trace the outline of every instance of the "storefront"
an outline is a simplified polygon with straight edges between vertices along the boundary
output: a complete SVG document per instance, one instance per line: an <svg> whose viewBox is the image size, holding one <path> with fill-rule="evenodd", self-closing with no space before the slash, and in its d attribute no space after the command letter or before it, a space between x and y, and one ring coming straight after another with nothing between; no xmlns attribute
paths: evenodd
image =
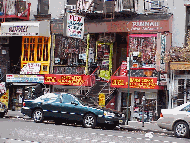
<svg viewBox="0 0 191 143"><path fill-rule="evenodd" d="M6 85L9 90L9 96L10 94L9 103L9 108L13 108L21 107L24 99L34 99L34 95L38 96L43 94L43 88L50 88L44 84L44 78L43 74L48 74L50 67L50 49L51 45L50 26L50 21L25 21L23 22L7 22L1 23L1 31L0 36L9 38L9 46L8 44L9 58L10 68L7 68L7 72L12 74L6 74ZM42 92L36 93L39 86Z"/></svg>
<svg viewBox="0 0 191 143"><path fill-rule="evenodd" d="M180 105L184 103L190 102L190 63L186 62L170 62L170 77L169 92L169 96L172 98L169 98L169 108L173 108Z"/></svg>
<svg viewBox="0 0 191 143"><path fill-rule="evenodd" d="M6 84L8 85L9 89L9 96L10 94L9 103L9 108L15 110L16 110L22 107L22 102L23 104L24 99L30 99L28 100L34 99L43 94L43 90L48 89L48 87L44 86L44 75L29 75L11 74L6 74Z"/></svg>

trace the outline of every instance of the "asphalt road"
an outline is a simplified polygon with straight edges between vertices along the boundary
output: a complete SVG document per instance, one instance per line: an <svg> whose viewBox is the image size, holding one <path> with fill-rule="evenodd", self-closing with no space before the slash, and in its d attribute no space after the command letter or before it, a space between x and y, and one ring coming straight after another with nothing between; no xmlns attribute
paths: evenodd
<svg viewBox="0 0 191 143"><path fill-rule="evenodd" d="M99 128L93 129L84 128L80 125L64 125L66 124L59 125L55 125L54 122L36 123L35 123L31 120L18 119L0 118L0 143L15 143L28 142L55 143L92 143L96 142L100 143L104 142L109 143L144 143L142 142L149 143L158 142L185 143L189 143L191 139L183 138L177 138L171 135L161 134L153 134L152 138L145 137L146 132L136 132L124 130L117 129L115 130L103 130Z"/></svg>

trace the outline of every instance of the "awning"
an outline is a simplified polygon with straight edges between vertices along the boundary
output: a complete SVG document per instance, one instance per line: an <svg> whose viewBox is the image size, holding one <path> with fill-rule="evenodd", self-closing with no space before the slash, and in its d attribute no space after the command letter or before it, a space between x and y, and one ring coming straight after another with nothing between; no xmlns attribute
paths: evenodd
<svg viewBox="0 0 191 143"><path fill-rule="evenodd" d="M170 65L170 70L190 70L190 63L186 62L171 62Z"/></svg>

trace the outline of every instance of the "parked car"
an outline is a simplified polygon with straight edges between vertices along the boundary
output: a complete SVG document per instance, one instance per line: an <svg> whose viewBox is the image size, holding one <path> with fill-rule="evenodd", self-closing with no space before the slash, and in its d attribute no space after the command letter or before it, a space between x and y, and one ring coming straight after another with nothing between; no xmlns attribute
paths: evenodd
<svg viewBox="0 0 191 143"><path fill-rule="evenodd" d="M1 102L0 103L0 118L4 117L5 114L7 114L8 110L5 104Z"/></svg>
<svg viewBox="0 0 191 143"><path fill-rule="evenodd" d="M190 102L183 104L173 109L161 109L161 112L160 117L157 121L158 126L161 128L166 129L170 131L174 131L175 136L178 137L188 137L190 133Z"/></svg>
<svg viewBox="0 0 191 143"><path fill-rule="evenodd" d="M33 118L36 123L44 122L42 121L45 120L55 120L55 122L60 123L67 121L80 122L82 123L84 127L89 128L94 128L98 126L104 127L108 129L114 129L116 126L125 122L125 115L120 112L100 107L95 104L92 104L95 106L92 106L88 105L85 98L75 96L71 94L65 93L48 93L46 94L41 96L34 100L25 100L22 107L21 112L23 114Z"/></svg>

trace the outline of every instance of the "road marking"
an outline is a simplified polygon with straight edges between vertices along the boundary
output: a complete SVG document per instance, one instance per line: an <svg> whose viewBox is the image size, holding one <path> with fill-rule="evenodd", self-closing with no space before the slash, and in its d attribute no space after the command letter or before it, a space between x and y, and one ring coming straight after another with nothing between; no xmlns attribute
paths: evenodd
<svg viewBox="0 0 191 143"><path fill-rule="evenodd" d="M25 141L28 142L32 142L30 141Z"/></svg>
<svg viewBox="0 0 191 143"><path fill-rule="evenodd" d="M108 142L106 141L100 141L103 142Z"/></svg>
<svg viewBox="0 0 191 143"><path fill-rule="evenodd" d="M166 142L170 142L168 141L163 141Z"/></svg>
<svg viewBox="0 0 191 143"><path fill-rule="evenodd" d="M98 140L91 140L96 142Z"/></svg>
<svg viewBox="0 0 191 143"><path fill-rule="evenodd" d="M60 137L64 137L62 136L57 136Z"/></svg>
<svg viewBox="0 0 191 143"><path fill-rule="evenodd" d="M54 136L52 135L47 135L50 136Z"/></svg>
<svg viewBox="0 0 191 143"><path fill-rule="evenodd" d="M90 140L88 139L83 139L86 140Z"/></svg>
<svg viewBox="0 0 191 143"><path fill-rule="evenodd" d="M97 134L95 133L90 133L93 134Z"/></svg>
<svg viewBox="0 0 191 143"><path fill-rule="evenodd" d="M126 138L130 138L132 137L128 137Z"/></svg>
<svg viewBox="0 0 191 143"><path fill-rule="evenodd" d="M37 133L32 133L35 134Z"/></svg>
<svg viewBox="0 0 191 143"><path fill-rule="evenodd" d="M101 134L99 135L103 135L105 134Z"/></svg>
<svg viewBox="0 0 191 143"><path fill-rule="evenodd" d="M141 138L136 138L139 139L143 139Z"/></svg>
<svg viewBox="0 0 191 143"><path fill-rule="evenodd" d="M120 137L124 137L122 136L117 136Z"/></svg>
<svg viewBox="0 0 191 143"><path fill-rule="evenodd" d="M112 135L107 135L110 136L114 136Z"/></svg>
<svg viewBox="0 0 191 143"><path fill-rule="evenodd" d="M65 137L68 138L72 138L70 137Z"/></svg>
<svg viewBox="0 0 191 143"><path fill-rule="evenodd" d="M149 139L144 139L147 140L151 140Z"/></svg>
<svg viewBox="0 0 191 143"><path fill-rule="evenodd" d="M41 135L45 135L43 134L38 134Z"/></svg>
<svg viewBox="0 0 191 143"><path fill-rule="evenodd" d="M75 138L80 140L82 138Z"/></svg>
<svg viewBox="0 0 191 143"><path fill-rule="evenodd" d="M158 140L153 140L156 141L160 141Z"/></svg>

